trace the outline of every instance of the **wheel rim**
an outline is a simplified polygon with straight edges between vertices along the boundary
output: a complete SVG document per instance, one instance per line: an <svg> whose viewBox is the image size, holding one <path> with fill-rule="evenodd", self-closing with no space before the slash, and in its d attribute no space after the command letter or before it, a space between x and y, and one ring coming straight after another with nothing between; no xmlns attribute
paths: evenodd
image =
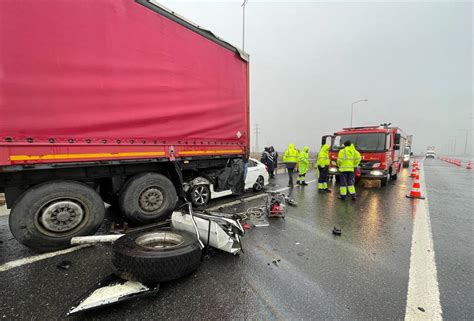
<svg viewBox="0 0 474 321"><path fill-rule="evenodd" d="M40 231L47 235L56 236L73 232L81 228L87 218L89 213L84 209L86 208L83 203L75 199L58 199L51 201L40 207L36 214L36 224Z"/></svg>
<svg viewBox="0 0 474 321"><path fill-rule="evenodd" d="M178 234L171 232L157 232L153 233L146 234L137 238L135 242L139 245L146 248L151 249L165 249L174 248L179 246L185 242L184 237Z"/></svg>
<svg viewBox="0 0 474 321"><path fill-rule="evenodd" d="M259 176L257 179L257 180L254 186L255 186L255 190L259 191L263 188L264 180L262 176Z"/></svg>
<svg viewBox="0 0 474 321"><path fill-rule="evenodd" d="M153 187L149 187L147 188L140 194L139 199L139 205L142 210L148 212L153 212L161 208L163 204L164 197L162 192L158 187L154 186Z"/></svg>
<svg viewBox="0 0 474 321"><path fill-rule="evenodd" d="M198 186L194 189L193 196L193 197L195 204L200 205L205 205L208 201L209 197L209 193L210 194L208 189L207 186L203 185L199 186Z"/></svg>

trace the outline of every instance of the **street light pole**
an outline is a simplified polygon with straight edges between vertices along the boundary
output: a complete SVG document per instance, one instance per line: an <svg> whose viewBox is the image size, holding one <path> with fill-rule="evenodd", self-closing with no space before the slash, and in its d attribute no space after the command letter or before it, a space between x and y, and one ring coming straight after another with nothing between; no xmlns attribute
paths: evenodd
<svg viewBox="0 0 474 321"><path fill-rule="evenodd" d="M243 10L242 23L242 51L245 51L245 5L247 4L248 0L244 0L241 6Z"/></svg>
<svg viewBox="0 0 474 321"><path fill-rule="evenodd" d="M353 120L353 110L354 104L361 102L366 102L369 100L367 99L361 99L363 100L359 100L352 102L351 107L351 115L350 128L352 128Z"/></svg>

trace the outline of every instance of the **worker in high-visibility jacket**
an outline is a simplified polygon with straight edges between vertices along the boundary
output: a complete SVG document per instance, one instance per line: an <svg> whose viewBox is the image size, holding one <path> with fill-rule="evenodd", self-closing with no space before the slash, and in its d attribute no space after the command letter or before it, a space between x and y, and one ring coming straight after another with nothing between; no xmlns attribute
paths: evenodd
<svg viewBox="0 0 474 321"><path fill-rule="evenodd" d="M308 185L305 181L305 177L307 172L309 168L309 147L305 146L299 154L299 159L298 163L299 175L297 180L297 184L304 186Z"/></svg>
<svg viewBox="0 0 474 321"><path fill-rule="evenodd" d="M289 177L289 181L288 185L289 187L293 187L293 173L295 168L298 161L298 153L294 146L294 144L289 144L288 148L285 152L283 157L283 161L285 164Z"/></svg>
<svg viewBox="0 0 474 321"><path fill-rule="evenodd" d="M361 160L361 155L355 148L351 141L345 141L344 144L344 148L340 150L338 154L337 163L340 175L340 194L339 198L343 200L346 199L348 191L353 200L357 199L356 198L356 191L354 186L355 180L355 170L359 164Z"/></svg>
<svg viewBox="0 0 474 321"><path fill-rule="evenodd" d="M326 192L330 193L331 192L328 187L328 173L330 161L329 154L329 150L330 146L328 144L324 144L321 148L318 154L317 161L315 168L316 167L318 171L318 192L322 192L320 193Z"/></svg>

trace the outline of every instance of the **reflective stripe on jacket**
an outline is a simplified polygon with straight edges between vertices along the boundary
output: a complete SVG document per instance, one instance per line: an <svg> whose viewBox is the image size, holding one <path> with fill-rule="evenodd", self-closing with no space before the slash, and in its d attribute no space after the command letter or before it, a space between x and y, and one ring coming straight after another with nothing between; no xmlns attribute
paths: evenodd
<svg viewBox="0 0 474 321"><path fill-rule="evenodd" d="M317 167L324 167L329 165L330 164L329 153L329 147L331 147L327 144L324 144L321 149L318 155L316 166Z"/></svg>
<svg viewBox="0 0 474 321"><path fill-rule="evenodd" d="M289 146L288 148L285 152L283 158L283 162L286 163L297 163L298 161L298 151L294 148L294 144L289 144Z"/></svg>
<svg viewBox="0 0 474 321"><path fill-rule="evenodd" d="M355 166L356 168L359 164L361 159L360 153L355 149L354 145L351 145L346 147L339 151L338 155L337 164L340 172L354 172Z"/></svg>
<svg viewBox="0 0 474 321"><path fill-rule="evenodd" d="M299 160L298 164L299 172L300 174L304 174L308 171L309 163L309 147L305 146L299 155Z"/></svg>

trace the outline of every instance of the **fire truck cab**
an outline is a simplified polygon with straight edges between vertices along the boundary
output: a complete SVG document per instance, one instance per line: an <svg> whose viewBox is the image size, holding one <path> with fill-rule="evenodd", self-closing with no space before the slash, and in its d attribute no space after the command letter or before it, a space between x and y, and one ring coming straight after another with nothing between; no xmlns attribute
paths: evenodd
<svg viewBox="0 0 474 321"><path fill-rule="evenodd" d="M337 159L338 153L344 146L344 142L350 140L361 154L360 171L360 179L376 179L380 180L382 186L386 186L390 180L396 180L398 174L401 170L403 162L403 158L407 137L400 128L394 127L390 127L391 124L382 124L379 126L372 126L345 128L341 131L337 132L332 135L326 135L322 137L322 144L326 143L330 145L330 160L329 175L338 177Z"/></svg>

